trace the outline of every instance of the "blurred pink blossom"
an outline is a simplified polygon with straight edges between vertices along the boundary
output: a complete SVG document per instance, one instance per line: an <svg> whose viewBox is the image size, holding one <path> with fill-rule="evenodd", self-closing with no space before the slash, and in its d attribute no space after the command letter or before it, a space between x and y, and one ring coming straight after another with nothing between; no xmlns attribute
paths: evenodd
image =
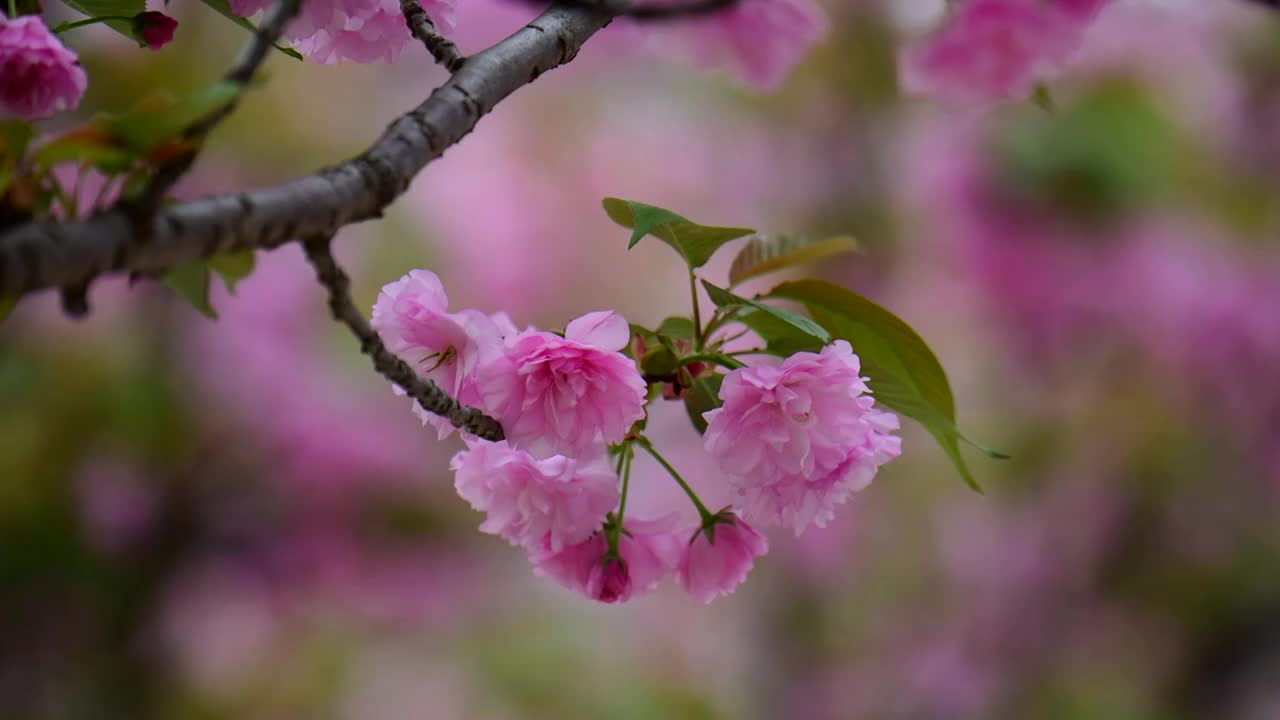
<svg viewBox="0 0 1280 720"><path fill-rule="evenodd" d="M79 64L77 55L63 44L38 15L29 15L11 19L0 16L0 114L13 114L26 119L38 119L77 107L87 87L87 75Z"/></svg>
<svg viewBox="0 0 1280 720"><path fill-rule="evenodd" d="M792 527L798 536L810 523L823 528L834 515L834 507L871 482L879 466L900 454L900 439L891 433L899 426L896 415L876 409L860 369L860 363L847 341L839 340L823 349L821 354L800 352L775 365L761 365L733 370L724 381L719 394L725 405L704 414L708 422L704 447L715 458L746 503L744 516L757 522Z"/></svg>
<svg viewBox="0 0 1280 720"><path fill-rule="evenodd" d="M531 555L535 573L552 579L567 588L604 603L625 602L634 597L651 591L678 562L681 540L678 533L673 531L671 519L643 520L627 518L625 531L621 532L618 541L618 557L610 557L608 540L603 532L598 532L584 541L554 553L546 543L542 550Z"/></svg>
<svg viewBox="0 0 1280 720"><path fill-rule="evenodd" d="M682 19L649 30L663 48L689 55L701 66L728 71L740 82L762 90L771 90L779 87L791 72L828 33L830 21L824 10L812 0L742 0L728 9L708 16Z"/></svg>
<svg viewBox="0 0 1280 720"><path fill-rule="evenodd" d="M556 454L579 455L598 450L605 444L620 441L634 422L644 416L645 384L634 361L619 352L626 344L630 333L626 321L614 311L592 312L569 323L563 338L553 333L531 330L507 339L504 354L476 370L476 387L482 406L500 421L510 442L541 456Z"/></svg>
<svg viewBox="0 0 1280 720"><path fill-rule="evenodd" d="M566 546L584 541L603 524L606 515L620 500L619 479L604 457L583 460L557 455L540 461L523 450L512 449L505 440L497 443L468 439L468 448L454 456L450 466L456 473L455 485L459 495L476 509L488 514L479 528L484 532L498 535L517 545L559 552Z"/></svg>
<svg viewBox="0 0 1280 720"><path fill-rule="evenodd" d="M717 521L711 528L700 528L682 550L678 565L678 580L688 594L708 604L718 595L731 593L742 583L753 566L754 559L768 553L768 540L743 520L730 514L725 521Z"/></svg>
<svg viewBox="0 0 1280 720"><path fill-rule="evenodd" d="M902 85L908 91L955 101L991 101L1027 99L1036 83L1046 79L1061 69L1080 42L1086 21L1097 10L1098 2L1068 2L1050 3L1037 0L963 0L938 30L908 46L902 52Z"/></svg>
<svg viewBox="0 0 1280 720"><path fill-rule="evenodd" d="M147 487L146 479L141 470L131 464L112 457L95 457L89 459L78 474L76 486L83 523L90 540L96 547L108 552L117 552L128 549L142 539L155 520L157 501L151 488Z"/></svg>

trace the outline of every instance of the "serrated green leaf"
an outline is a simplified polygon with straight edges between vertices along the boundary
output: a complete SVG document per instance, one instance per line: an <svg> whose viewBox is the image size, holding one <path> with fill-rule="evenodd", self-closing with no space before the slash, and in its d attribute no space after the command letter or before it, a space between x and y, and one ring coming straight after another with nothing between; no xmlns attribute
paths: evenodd
<svg viewBox="0 0 1280 720"><path fill-rule="evenodd" d="M179 267L162 277L162 281L176 293L202 314L211 319L217 319L217 314L209 302L210 272L208 265L203 261L196 261Z"/></svg>
<svg viewBox="0 0 1280 720"><path fill-rule="evenodd" d="M928 345L906 322L876 303L843 287L819 280L802 280L781 284L768 295L803 302L813 317L835 337L849 341L861 359L863 370L878 401L890 408L919 422L933 435L969 486L981 493L981 488L972 474L959 448L960 441L965 440L956 425L955 402L945 371Z"/></svg>
<svg viewBox="0 0 1280 720"><path fill-rule="evenodd" d="M218 255L208 258L207 262L210 268L220 275L229 292L235 293L237 283L250 275L255 267L256 261L254 250L245 250L237 252Z"/></svg>
<svg viewBox="0 0 1280 720"><path fill-rule="evenodd" d="M78 12L89 17L118 16L130 18L146 10L145 0L64 0L65 4ZM108 20L103 23L137 43L132 28L132 22L127 20Z"/></svg>
<svg viewBox="0 0 1280 720"><path fill-rule="evenodd" d="M664 319L657 329L657 333L675 339L690 340L694 339L695 329L691 318L680 316L674 316Z"/></svg>
<svg viewBox="0 0 1280 720"><path fill-rule="evenodd" d="M720 307L730 307L734 306L747 307L770 315L775 319L789 326L794 331L807 336L818 342L820 347L830 342L832 338L829 331L813 320L798 313L737 295L703 280L702 283L713 303ZM771 339L765 337L766 343Z"/></svg>
<svg viewBox="0 0 1280 720"><path fill-rule="evenodd" d="M633 231L628 247L634 247L645 235L652 235L660 239L679 252L691 269L703 266L721 246L730 241L754 233L754 229L700 225L664 208L617 198L604 198L603 208L614 222Z"/></svg>
<svg viewBox="0 0 1280 720"><path fill-rule="evenodd" d="M824 346L818 339L806 332L798 330L795 326L778 318L770 313L752 308L748 308L735 315L736 320L749 328L765 341L767 352L780 357L787 357L797 352L817 352Z"/></svg>
<svg viewBox="0 0 1280 720"><path fill-rule="evenodd" d="M203 4L217 12L237 25L251 32L256 32L256 26L250 21L232 11L228 0L200 0ZM297 51L288 46L278 43L274 45L275 49L299 61L303 61L304 57Z"/></svg>
<svg viewBox="0 0 1280 720"><path fill-rule="evenodd" d="M803 235L780 235L776 236L752 238L734 259L729 271L730 287L734 287L747 279L797 265L811 262L827 257L860 251L858 243L852 236L836 236L815 241Z"/></svg>
<svg viewBox="0 0 1280 720"><path fill-rule="evenodd" d="M187 128L234 100L242 88L234 82L220 81L184 98L175 101L158 95L151 96L142 103L143 107L120 116L103 120L103 125L128 148L136 152L145 153L161 143L179 137Z"/></svg>
<svg viewBox="0 0 1280 720"><path fill-rule="evenodd" d="M19 297L0 297L0 322L3 322L11 313L16 306Z"/></svg>
<svg viewBox="0 0 1280 720"><path fill-rule="evenodd" d="M692 423L699 434L705 433L708 424L702 414L719 407L723 404L719 397L719 392L725 376L721 374L710 374L694 378L692 385L685 393L684 398L687 413Z"/></svg>

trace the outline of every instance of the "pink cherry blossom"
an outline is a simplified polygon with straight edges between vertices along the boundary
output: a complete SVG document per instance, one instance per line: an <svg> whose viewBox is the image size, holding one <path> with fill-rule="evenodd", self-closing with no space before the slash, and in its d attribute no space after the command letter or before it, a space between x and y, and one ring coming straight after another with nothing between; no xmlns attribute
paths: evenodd
<svg viewBox="0 0 1280 720"><path fill-rule="evenodd" d="M764 90L776 89L794 68L828 33L830 22L824 10L812 0L742 0L728 9L710 16L684 19L655 30L660 45L691 55L696 62L707 67L727 70L743 83Z"/></svg>
<svg viewBox="0 0 1280 720"><path fill-rule="evenodd" d="M568 546L558 552L551 550L549 544L531 555L535 573L552 579L568 589L576 591L589 598L607 603L625 602L634 597L651 591L678 562L681 539L672 529L673 517L656 520L626 520L626 529L619 534L618 557L610 556L608 540L603 530L597 532L582 542Z"/></svg>
<svg viewBox="0 0 1280 720"><path fill-rule="evenodd" d="M959 102L1018 100L1030 97L1035 85L1061 69L1080 42L1085 23L1096 11L1100 3L1070 0L1054 3L1037 0L964 0L940 29L904 49L901 61L903 87L908 91Z"/></svg>
<svg viewBox="0 0 1280 720"><path fill-rule="evenodd" d="M501 536L514 544L558 552L568 545L582 542L602 526L607 513L616 507L620 498L618 477L603 456L590 460L581 460L558 455L540 461L524 451L511 448L505 441L495 443L468 439L468 448L454 456L450 466L456 473L455 485L459 495L476 509L488 513L480 527L482 531Z"/></svg>
<svg viewBox="0 0 1280 720"><path fill-rule="evenodd" d="M900 439L891 433L899 427L896 415L876 409L860 371L860 362L848 343L840 339L817 353L799 352L779 364L736 369L727 375L719 392L724 406L704 414L708 424L703 447L715 458L745 503L743 516L758 522L792 527L798 536L810 523L822 528L833 516L835 506L870 483L879 466L900 454Z"/></svg>
<svg viewBox="0 0 1280 720"><path fill-rule="evenodd" d="M645 384L633 360L618 352L629 340L629 326L615 311L591 312L569 323L564 337L532 329L506 339L504 354L476 370L475 385L483 407L501 422L511 444L542 456L554 454L580 455L621 440L634 422L644 416Z"/></svg>
<svg viewBox="0 0 1280 720"><path fill-rule="evenodd" d="M39 16L29 15L12 19L0 17L0 115L13 114L26 119L42 118L77 107L87 87L87 75L79 65L77 55L61 43Z"/></svg>
<svg viewBox="0 0 1280 720"><path fill-rule="evenodd" d="M428 270L414 270L399 280L384 286L373 309L372 325L379 333L389 350L399 355L423 376L432 380L461 402L473 405L479 400L473 388L473 373L483 361L502 355L502 336L515 333L515 328L506 314L487 315L475 310L465 310L455 313L447 312L448 298L438 277ZM442 439L454 429L445 419L425 412L415 402L414 409L424 421L434 426Z"/></svg>
<svg viewBox="0 0 1280 720"><path fill-rule="evenodd" d="M720 518L711 528L699 528L690 542L683 548L678 565L678 579L688 594L708 604L718 595L731 593L742 583L753 566L755 558L768 553L768 541L764 536L740 518L732 514Z"/></svg>
<svg viewBox="0 0 1280 720"><path fill-rule="evenodd" d="M300 14L288 26L285 33L308 58L321 63L336 63L347 60L359 63L369 63L379 61L394 62L411 39L397 0L305 0ZM456 0L425 0L422 5L438 28L446 32L452 30ZM270 7L272 0L229 0L233 11L245 17Z"/></svg>

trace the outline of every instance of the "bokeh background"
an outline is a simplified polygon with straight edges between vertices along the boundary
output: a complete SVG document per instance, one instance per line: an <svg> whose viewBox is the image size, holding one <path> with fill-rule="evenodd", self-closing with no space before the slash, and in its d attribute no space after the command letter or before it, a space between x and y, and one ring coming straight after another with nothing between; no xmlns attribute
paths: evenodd
<svg viewBox="0 0 1280 720"><path fill-rule="evenodd" d="M649 48L624 27L595 38L576 62L515 95L422 175L384 220L345 230L336 247L366 308L382 286L418 266L439 272L455 306L508 311L519 322L555 328L585 311L614 307L642 325L687 309L679 260L658 242L627 247L598 204L608 194L665 205L702 222L859 237L866 251L810 270L883 302L921 330L948 369L968 434L1013 456L1006 462L970 457L987 494L969 492L926 433L908 422L903 453L824 530L771 534L771 550L736 594L703 607L672 584L623 606L600 606L533 576L521 552L475 530L481 518L454 495L447 465L457 441L437 442L328 317L322 294L296 246L259 256L257 271L232 294L215 291L216 322L204 318L156 282L99 281L87 320L66 319L50 294L26 299L0 328L0 716L5 718L364 719L647 718L1277 720L1280 702L1280 15L1241 0L1116 0L1091 29L1072 69L1052 83L1053 113L1028 104L977 109L903 97L896 87L896 47L935 21L941 2L831 0L831 36L776 95L755 95ZM181 192L189 196L279 182L358 152L444 78L416 46L395 66L320 66L274 57L264 83L219 132ZM92 78L83 112L124 108L155 87L183 94L215 81L246 36L201 5L179 1L177 40L154 54L100 28L71 37ZM655 408L655 440L707 496L724 491L677 404ZM459 42L472 51L518 28L535 10L494 0L467 0L459 15ZM659 508L672 490L660 473L638 464L640 501ZM723 280L724 257L706 275Z"/></svg>

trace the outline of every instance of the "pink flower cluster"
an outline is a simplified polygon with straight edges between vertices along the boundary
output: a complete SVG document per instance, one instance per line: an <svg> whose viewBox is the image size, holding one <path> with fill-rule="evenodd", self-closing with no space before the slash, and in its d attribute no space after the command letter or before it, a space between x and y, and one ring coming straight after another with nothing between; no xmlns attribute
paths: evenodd
<svg viewBox="0 0 1280 720"><path fill-rule="evenodd" d="M30 15L9 19L0 15L0 116L11 114L26 119L42 118L77 107L87 87L87 74L79 65L77 55L62 44L38 15Z"/></svg>
<svg viewBox="0 0 1280 720"><path fill-rule="evenodd" d="M317 62L331 64L347 60L358 63L394 62L411 38L397 0L304 0L301 12L286 28L285 34L305 56ZM426 0L421 4L438 28L446 32L452 29L455 0ZM271 6L271 0L229 0L232 11L241 16L250 16Z"/></svg>
<svg viewBox="0 0 1280 720"><path fill-rule="evenodd" d="M904 49L901 61L901 83L909 91L956 102L981 102L1028 99L1037 84L1061 71L1079 45L1086 27L1109 0L961 0L938 30Z"/></svg>
<svg viewBox="0 0 1280 720"><path fill-rule="evenodd" d="M637 446L658 454L636 428L651 393L634 360L622 352L632 338L629 323L613 311L590 312L568 323L563 335L531 328L519 331L507 316L471 310L451 312L440 279L429 271L417 270L384 287L373 309L373 325L389 348L462 402L477 407L502 422L506 439L495 443L469 436L451 462L458 494L486 517L479 528L526 550L536 573L601 602L622 602L651 590L670 573L689 594L705 603L735 590L768 547L767 539L747 521L791 527L797 534L810 524L824 526L839 503L868 484L880 466L900 453L896 415L876 409L849 343L840 340L817 353L800 352L778 363L741 367L725 376L720 394L724 407L706 413L705 450L715 459L742 501L742 510L709 511L678 476L701 515L696 527L681 526L674 516L647 520L624 514L626 499L620 474ZM443 438L454 430L446 421L418 412Z"/></svg>

